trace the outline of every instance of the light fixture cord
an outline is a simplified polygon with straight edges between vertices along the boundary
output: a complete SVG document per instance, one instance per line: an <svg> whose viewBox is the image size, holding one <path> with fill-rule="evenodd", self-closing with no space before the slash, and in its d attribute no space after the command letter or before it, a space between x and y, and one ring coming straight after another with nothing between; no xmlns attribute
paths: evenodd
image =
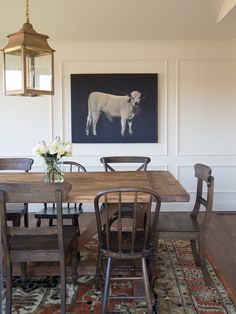
<svg viewBox="0 0 236 314"><path fill-rule="evenodd" d="M29 22L29 0L26 0L26 20L28 24Z"/></svg>

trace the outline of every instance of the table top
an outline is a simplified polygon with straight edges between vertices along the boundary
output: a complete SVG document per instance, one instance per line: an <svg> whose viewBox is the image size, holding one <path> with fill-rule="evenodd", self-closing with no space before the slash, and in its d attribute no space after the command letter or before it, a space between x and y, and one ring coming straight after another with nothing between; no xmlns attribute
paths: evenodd
<svg viewBox="0 0 236 314"><path fill-rule="evenodd" d="M188 202L190 197L188 193L180 183L169 171L117 171L113 172L93 172L65 173L64 177L65 181L72 184L72 190L69 194L68 198L68 202L87 203L93 202L95 196L99 191L114 188L124 187L143 188L150 189L156 192L159 196L162 202ZM43 173L34 172L24 173L0 172L0 183L9 183L32 182L38 182L43 180Z"/></svg>

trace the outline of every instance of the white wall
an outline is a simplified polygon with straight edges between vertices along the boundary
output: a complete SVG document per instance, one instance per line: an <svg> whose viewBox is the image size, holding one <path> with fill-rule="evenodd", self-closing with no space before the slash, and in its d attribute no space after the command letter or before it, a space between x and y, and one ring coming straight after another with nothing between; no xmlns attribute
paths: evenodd
<svg viewBox="0 0 236 314"><path fill-rule="evenodd" d="M103 170L98 159L104 155L116 155L120 154L147 155L152 159L149 169L168 169L174 174L191 194L193 200L195 188L195 181L193 175L193 165L197 162L206 163L212 167L215 178L215 193L214 210L236 210L236 146L235 142L236 126L236 45L236 41L208 42L135 42L131 43L119 42L88 43L62 42L50 42L51 46L56 49L55 57L56 87L56 92L54 97L47 96L30 98L4 96L2 87L0 93L0 157L26 156L32 157L32 148L39 139L51 140L56 134L69 141L71 136L70 105L70 74L75 73L158 73L159 94L158 98L158 127L159 143L153 144L73 144L73 159L80 162L90 171ZM33 171L42 170L42 160L36 158ZM0 86L3 86L2 79L2 57L0 63ZM180 208L180 204L175 204L167 208ZM181 208L185 209L189 208L189 204L181 204Z"/></svg>

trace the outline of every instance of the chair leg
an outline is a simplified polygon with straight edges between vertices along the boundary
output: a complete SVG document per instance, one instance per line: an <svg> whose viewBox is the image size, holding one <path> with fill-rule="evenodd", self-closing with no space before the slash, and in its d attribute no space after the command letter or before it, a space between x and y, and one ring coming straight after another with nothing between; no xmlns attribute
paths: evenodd
<svg viewBox="0 0 236 314"><path fill-rule="evenodd" d="M12 223L13 227L20 227L21 222L21 218L20 215L16 214L14 220L13 218Z"/></svg>
<svg viewBox="0 0 236 314"><path fill-rule="evenodd" d="M39 217L36 222L36 227L40 227L41 225L41 219Z"/></svg>
<svg viewBox="0 0 236 314"><path fill-rule="evenodd" d="M65 259L64 259L60 261L60 275L61 291L61 313L66 313L66 272Z"/></svg>
<svg viewBox="0 0 236 314"><path fill-rule="evenodd" d="M72 258L71 262L72 270L72 276L73 284L75 285L77 284L78 272L77 274L78 261L77 248L75 248L72 253Z"/></svg>
<svg viewBox="0 0 236 314"><path fill-rule="evenodd" d="M79 217L75 217L77 218L72 218L72 226L78 227L77 228L78 232L77 230L77 235L80 236L79 220ZM77 255L78 260L80 260L80 253L78 250Z"/></svg>
<svg viewBox="0 0 236 314"><path fill-rule="evenodd" d="M77 227L78 231L78 237L80 235L79 222L79 217L75 217L77 218L72 218L72 225L76 227Z"/></svg>
<svg viewBox="0 0 236 314"><path fill-rule="evenodd" d="M196 266L200 266L201 265L199 253L199 244L197 249L197 240L190 240L192 252Z"/></svg>
<svg viewBox="0 0 236 314"><path fill-rule="evenodd" d="M108 257L107 260L107 265L105 279L104 289L103 293L102 308L102 314L106 314L107 312L107 308L109 295L110 281L111 265L111 261L112 261L111 257Z"/></svg>
<svg viewBox="0 0 236 314"><path fill-rule="evenodd" d="M98 290L100 289L100 278L102 263L102 256L99 250L98 251L97 263L96 268L95 283L95 289Z"/></svg>
<svg viewBox="0 0 236 314"><path fill-rule="evenodd" d="M3 313L3 305L2 301L3 297L3 256L1 250L0 252L0 313Z"/></svg>
<svg viewBox="0 0 236 314"><path fill-rule="evenodd" d="M24 215L24 227L28 227L28 209L27 207L26 212Z"/></svg>
<svg viewBox="0 0 236 314"><path fill-rule="evenodd" d="M147 267L146 260L143 256L142 261L142 267L144 283L145 297L146 297L147 311L148 314L152 314L153 312L152 299L150 285L149 280Z"/></svg>
<svg viewBox="0 0 236 314"><path fill-rule="evenodd" d="M27 277L27 264L26 262L22 262L21 264L20 262L21 273L21 277L23 284L24 287L26 285Z"/></svg>
<svg viewBox="0 0 236 314"><path fill-rule="evenodd" d="M78 224L78 236L80 236L80 230L79 221Z"/></svg>
<svg viewBox="0 0 236 314"><path fill-rule="evenodd" d="M11 262L7 262L6 273L6 314L11 314L12 310L12 264Z"/></svg>
<svg viewBox="0 0 236 314"><path fill-rule="evenodd" d="M50 227L53 226L53 219L51 218L49 218L49 225Z"/></svg>
<svg viewBox="0 0 236 314"><path fill-rule="evenodd" d="M204 235L200 235L199 244L199 253L201 265L202 270L203 274L204 280L207 286L213 285L209 274L207 270L207 267L205 255L205 239Z"/></svg>
<svg viewBox="0 0 236 314"><path fill-rule="evenodd" d="M155 253L154 253L150 255L147 261L148 276L149 280L151 293L153 292L154 288L155 278L154 273L155 267L155 263L156 257Z"/></svg>

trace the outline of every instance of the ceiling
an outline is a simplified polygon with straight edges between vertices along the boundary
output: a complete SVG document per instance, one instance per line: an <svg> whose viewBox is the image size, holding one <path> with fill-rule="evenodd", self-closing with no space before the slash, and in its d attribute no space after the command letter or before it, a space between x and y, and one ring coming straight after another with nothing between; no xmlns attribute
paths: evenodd
<svg viewBox="0 0 236 314"><path fill-rule="evenodd" d="M37 32L49 35L51 41L130 41L161 40L211 40L236 39L236 0L29 0L29 9L30 21ZM5 41L8 34L18 31L26 20L25 14L26 8L25 0L0 0L0 41ZM216 22L221 12L221 22Z"/></svg>

